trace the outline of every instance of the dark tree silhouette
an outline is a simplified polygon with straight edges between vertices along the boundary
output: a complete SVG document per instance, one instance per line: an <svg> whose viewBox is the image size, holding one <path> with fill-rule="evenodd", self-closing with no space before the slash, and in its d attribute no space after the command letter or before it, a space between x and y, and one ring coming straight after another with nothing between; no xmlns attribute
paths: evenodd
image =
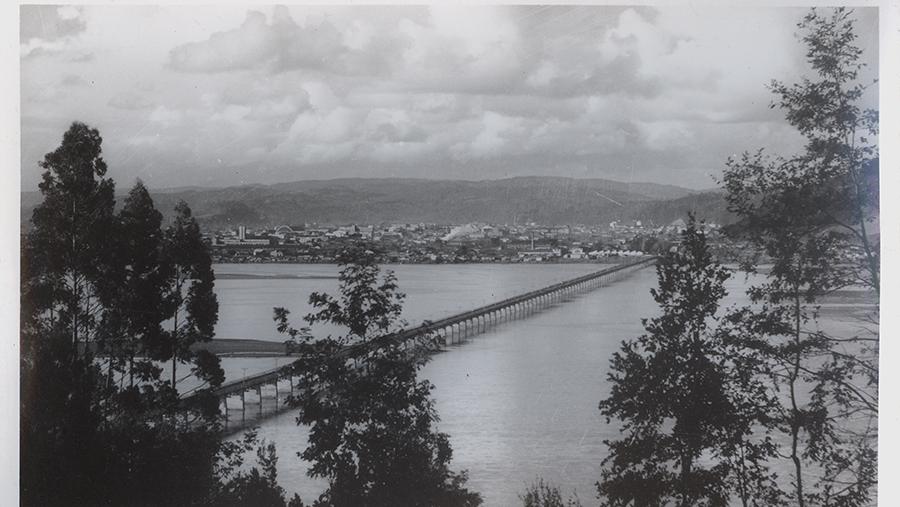
<svg viewBox="0 0 900 507"><path fill-rule="evenodd" d="M430 393L433 385L417 379L417 372L427 355L399 344L372 342L376 337L398 329L403 297L392 272L382 273L376 262L377 255L364 244L358 244L340 254L340 297L315 292L308 299L316 310L304 318L310 324L325 322L347 328L347 335L316 340L307 334L299 347L302 353L296 369L307 389L294 401L300 409L298 424L310 425L309 445L301 456L313 464L308 475L328 479L329 487L314 505L353 506L460 506L481 504L480 496L463 488L467 475L448 470L452 452L447 435L434 430L432 426L438 419ZM288 310L275 308L275 317L279 331L297 337L302 334L288 324ZM348 359L347 346L365 346L365 353L356 361Z"/></svg>
<svg viewBox="0 0 900 507"><path fill-rule="evenodd" d="M245 433L241 439L222 443L220 449L216 466L217 474L222 481L209 495L206 504L218 507L304 507L303 503L296 494L290 501L286 501L284 490L277 483L277 457L274 444L258 440L256 432L252 430ZM248 470L243 466L245 457L249 453L255 453L258 466Z"/></svg>
<svg viewBox="0 0 900 507"><path fill-rule="evenodd" d="M113 181L105 178L106 166L101 155L102 140L98 131L76 121L65 134L60 147L46 155L40 165L45 170L40 188L45 200L34 210L31 230L23 240L21 290L21 443L22 502L30 505L53 504L46 499L49 478L54 478L54 487L71 494L74 502L90 493L82 479L102 470L102 465L92 460L65 472L65 468L79 462L80 456L92 456L97 429L103 422L103 415L98 408L99 400L106 397L100 372L86 343L94 338L110 294L105 277L112 260L100 241L113 224Z"/></svg>
<svg viewBox="0 0 900 507"><path fill-rule="evenodd" d="M192 373L214 386L224 381L224 375L217 361L206 351L196 352L191 348L194 344L211 340L218 317L218 303L214 290L214 279L208 247L204 242L198 225L188 205L182 201L175 207L176 215L173 223L165 232L164 258L170 275L166 282L166 311L171 320L170 327L156 352L156 359L171 361L171 386L178 384L177 367L179 363L194 362Z"/></svg>
<svg viewBox="0 0 900 507"><path fill-rule="evenodd" d="M559 488L550 483L545 482L542 478L538 478L536 481L529 485L524 494L518 495L524 507L583 507L578 498L574 494L565 500Z"/></svg>
<svg viewBox="0 0 900 507"><path fill-rule="evenodd" d="M85 343L93 340L112 292L110 280L106 275L114 259L111 251L105 247L106 236L114 224L114 182L105 177L107 166L101 155L102 138L97 130L76 121L66 132L59 147L46 155L40 165L45 170L40 188L45 200L34 209L32 220L33 227L24 243L23 257L27 259L23 274L31 317L23 322L25 326L49 327L68 333L72 342L72 359L87 350Z"/></svg>
<svg viewBox="0 0 900 507"><path fill-rule="evenodd" d="M47 155L41 165L46 171L40 188L45 200L35 209L32 229L23 239L21 305L20 501L25 506L85 505L256 505L281 493L268 466L275 462L272 454L259 455L264 474L250 470L244 475L230 474L248 447L222 441L216 420L184 425L176 389L159 378L161 369L138 357L159 338L159 325L166 315L159 281L170 265L160 257L160 219L144 186L138 184L129 195L118 218L113 214L113 181L106 179L99 132L77 122L64 135L61 146ZM198 289L186 289L187 313L215 323L216 307L204 297L213 282L208 256L194 249L191 262ZM136 377L126 385L114 381L114 372L126 367ZM218 359L201 356L205 372L218 369ZM211 324L194 324L204 332L211 330Z"/></svg>
<svg viewBox="0 0 900 507"><path fill-rule="evenodd" d="M116 239L110 246L116 248L116 259L111 276L118 280L116 299L117 304L107 313L107 335L102 341L102 351L108 355L110 364L123 374L128 374L128 386L134 386L136 373L138 383L148 382L158 375L158 370L148 359L147 352L157 347L162 338L162 322L166 318L163 312L163 290L165 282L169 276L168 265L162 262L163 251L162 214L156 209L148 191L142 182L138 181L129 193L119 214L115 232Z"/></svg>
<svg viewBox="0 0 900 507"><path fill-rule="evenodd" d="M776 82L771 85L778 98L773 106L783 109L789 122L808 139L804 153L788 158L766 156L762 150L730 160L723 180L729 209L740 218L730 232L757 247L771 265L763 281L748 293L756 307L737 310L730 320L744 323L746 344L764 358L757 372L782 391L782 406L768 426L784 433L790 441L787 453L793 468L792 500L797 504L865 505L876 481L875 444L877 438L878 308L864 319L867 330L853 336L832 336L817 324L819 300L838 289L865 287L876 302L880 285L877 237L870 229L878 214L877 112L858 106L867 86L859 83L861 50L853 45L856 37L852 12L841 8L824 13L813 9L799 25L816 80L805 79L791 86ZM756 261L745 266L754 271ZM818 480L807 482L811 474Z"/></svg>
<svg viewBox="0 0 900 507"><path fill-rule="evenodd" d="M608 443L611 453L605 461L598 490L610 505L680 505L726 505L732 493L733 477L752 473L757 483L764 483L765 470L738 468L739 450L757 456L764 455L770 446L750 443L752 419L746 409L766 400L744 400L753 386L742 381L734 367L735 359L724 337L709 327L715 323L720 302L726 293L724 285L730 272L712 259L705 237L691 216L679 248L668 253L657 265L658 287L650 291L661 310L661 316L643 321L647 334L625 342L611 360L610 395L600 403L600 410L609 419L614 418L622 422L623 439ZM740 496L746 501L749 489Z"/></svg>

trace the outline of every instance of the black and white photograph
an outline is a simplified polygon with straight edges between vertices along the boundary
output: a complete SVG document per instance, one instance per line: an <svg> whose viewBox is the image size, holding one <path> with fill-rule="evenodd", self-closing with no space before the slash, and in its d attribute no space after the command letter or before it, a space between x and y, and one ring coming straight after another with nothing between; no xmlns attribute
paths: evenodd
<svg viewBox="0 0 900 507"><path fill-rule="evenodd" d="M538 4L480 3L380 4L19 4L10 10L4 118L3 280L5 333L0 398L6 401L3 505L43 506L404 507L865 507L892 504L889 459L900 405L886 382L895 381L890 310L880 319L881 297L899 282L887 266L900 252L900 227L889 207L897 173L896 107L898 4L859 1L854 3L700 2Z"/></svg>

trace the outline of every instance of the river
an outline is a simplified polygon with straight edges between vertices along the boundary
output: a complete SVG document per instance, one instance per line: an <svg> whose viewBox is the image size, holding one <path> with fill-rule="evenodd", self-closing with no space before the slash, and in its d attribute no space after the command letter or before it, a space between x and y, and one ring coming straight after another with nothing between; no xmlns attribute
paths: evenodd
<svg viewBox="0 0 900 507"><path fill-rule="evenodd" d="M433 357L420 374L435 385L433 394L441 420L437 428L449 434L454 453L452 469L469 471L468 487L481 493L487 506L521 505L518 496L537 476L560 486L565 494L575 491L585 504L592 504L601 463L607 452L603 440L617 438L616 428L603 420L596 405L609 392L606 380L609 358L623 340L642 333L641 320L658 312L648 290L657 283L652 267L523 320L505 323ZM400 288L407 294L404 318L413 324L447 315L604 268L596 264L559 264L537 265L470 264L464 265L393 265ZM272 325L272 306L285 306L292 310L296 321L308 308L305 301L311 291L319 290L333 293L337 287L336 267L327 265L216 265L216 289L220 304L220 319L216 329L218 337L283 340ZM295 455L306 447L306 428L296 426L293 414L288 412L263 422L258 436L275 443L279 456L279 482L291 495L296 492L308 503L324 488L324 483L305 476L307 465ZM228 358L222 362L230 379L286 363L287 358ZM741 276L730 279L726 304L744 301L745 282ZM319 327L317 334L335 330Z"/></svg>

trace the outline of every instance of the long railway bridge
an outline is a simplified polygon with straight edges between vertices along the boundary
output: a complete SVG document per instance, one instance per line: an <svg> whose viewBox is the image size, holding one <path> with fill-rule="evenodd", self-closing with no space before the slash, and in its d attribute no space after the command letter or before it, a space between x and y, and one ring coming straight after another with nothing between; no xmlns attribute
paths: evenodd
<svg viewBox="0 0 900 507"><path fill-rule="evenodd" d="M424 321L421 325L409 328L365 342L348 346L340 353L350 360L360 358L373 349L390 344L414 344L417 338L432 335L440 336L446 344L458 344L473 336L505 322L521 319L582 294L609 284L656 262L657 257L644 257L638 260L618 265L509 298L484 306L435 321ZM205 396L211 394L218 400L220 413L223 417L225 432L232 433L256 424L287 409L287 399L297 388L295 362L263 372L227 382L216 388L204 391ZM190 406L191 398L199 395L196 391L182 395L185 405Z"/></svg>

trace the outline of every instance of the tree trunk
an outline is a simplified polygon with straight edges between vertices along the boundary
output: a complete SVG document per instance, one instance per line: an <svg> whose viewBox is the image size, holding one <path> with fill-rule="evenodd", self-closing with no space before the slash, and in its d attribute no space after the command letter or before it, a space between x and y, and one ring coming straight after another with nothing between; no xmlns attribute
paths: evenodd
<svg viewBox="0 0 900 507"><path fill-rule="evenodd" d="M693 460L690 455L684 454L681 459L680 485L681 491L681 498L680 507L691 507L693 504L693 495L686 491L686 487L689 481L689 477L692 469L692 464Z"/></svg>
<svg viewBox="0 0 900 507"><path fill-rule="evenodd" d="M746 462L743 443L740 447L740 469L738 479L738 493L740 497L742 507L747 507L747 495L748 497L746 481Z"/></svg>
<svg viewBox="0 0 900 507"><path fill-rule="evenodd" d="M178 335L178 310L176 309L174 317L173 341L172 346L172 386L174 390L176 383L177 353Z"/></svg>
<svg viewBox="0 0 900 507"><path fill-rule="evenodd" d="M799 507L805 507L805 502L803 490L802 465L798 452L800 426L800 412L796 399L796 385L799 375L801 356L801 316L800 311L801 305L799 285L794 285L795 334L793 338L796 346L796 350L793 359L793 372L789 375L791 408L791 458L793 462L796 476L796 494Z"/></svg>
<svg viewBox="0 0 900 507"><path fill-rule="evenodd" d="M176 384L176 373L178 354L179 331L178 330L178 316L182 301L182 283L180 266L176 270L176 304L174 316L172 343L172 387L175 388Z"/></svg>

